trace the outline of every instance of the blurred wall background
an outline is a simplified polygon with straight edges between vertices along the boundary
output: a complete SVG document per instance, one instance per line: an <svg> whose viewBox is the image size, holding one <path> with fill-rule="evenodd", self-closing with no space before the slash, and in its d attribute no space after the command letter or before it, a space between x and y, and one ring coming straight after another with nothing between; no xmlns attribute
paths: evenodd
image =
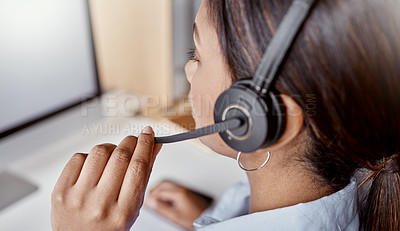
<svg viewBox="0 0 400 231"><path fill-rule="evenodd" d="M91 13L101 86L103 90L118 89L123 89L135 94L156 96L161 97L160 107L166 106L161 102L172 104L187 93L188 87L184 72L184 66L187 60L187 50L193 46L192 31L192 24L201 0L90 0Z"/></svg>

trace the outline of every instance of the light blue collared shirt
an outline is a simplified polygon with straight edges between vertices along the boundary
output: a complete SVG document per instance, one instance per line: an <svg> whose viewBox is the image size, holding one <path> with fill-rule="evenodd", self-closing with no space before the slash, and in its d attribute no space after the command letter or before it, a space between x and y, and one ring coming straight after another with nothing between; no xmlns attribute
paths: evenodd
<svg viewBox="0 0 400 231"><path fill-rule="evenodd" d="M337 192L314 201L302 203L287 207L249 214L250 196L250 189L247 177L227 190L224 194L219 202L213 207L206 210L194 223L196 230L207 231L216 230L220 231L227 230L306 230L308 231L333 230L359 231L359 220L357 210L357 186L354 179L343 189Z"/></svg>

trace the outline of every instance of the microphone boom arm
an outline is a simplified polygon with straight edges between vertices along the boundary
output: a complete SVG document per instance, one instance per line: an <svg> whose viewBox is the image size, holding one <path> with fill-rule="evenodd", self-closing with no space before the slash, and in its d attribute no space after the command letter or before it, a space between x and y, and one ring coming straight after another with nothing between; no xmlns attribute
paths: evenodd
<svg viewBox="0 0 400 231"><path fill-rule="evenodd" d="M155 143L172 143L186 140L196 138L203 136L209 135L214 133L218 133L224 131L238 128L242 125L242 121L238 118L233 118L231 119L201 128L193 130L188 132L162 137L155 137Z"/></svg>

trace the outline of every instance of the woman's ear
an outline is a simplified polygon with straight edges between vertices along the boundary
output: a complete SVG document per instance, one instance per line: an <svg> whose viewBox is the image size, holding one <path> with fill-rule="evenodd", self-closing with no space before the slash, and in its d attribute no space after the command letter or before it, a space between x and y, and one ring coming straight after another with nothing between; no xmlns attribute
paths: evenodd
<svg viewBox="0 0 400 231"><path fill-rule="evenodd" d="M286 124L285 129L280 139L274 144L268 147L268 150L272 151L277 150L285 146L293 140L299 135L303 127L304 119L304 118L301 107L297 104L295 100L289 96L281 94L281 98L285 106L286 110Z"/></svg>

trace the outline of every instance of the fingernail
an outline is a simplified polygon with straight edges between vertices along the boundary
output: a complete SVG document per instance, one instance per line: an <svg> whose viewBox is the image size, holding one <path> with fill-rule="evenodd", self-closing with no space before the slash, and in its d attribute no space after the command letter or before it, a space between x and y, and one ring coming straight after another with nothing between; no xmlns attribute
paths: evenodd
<svg viewBox="0 0 400 231"><path fill-rule="evenodd" d="M142 133L147 134L152 134L152 128L150 126L146 126L142 131Z"/></svg>

